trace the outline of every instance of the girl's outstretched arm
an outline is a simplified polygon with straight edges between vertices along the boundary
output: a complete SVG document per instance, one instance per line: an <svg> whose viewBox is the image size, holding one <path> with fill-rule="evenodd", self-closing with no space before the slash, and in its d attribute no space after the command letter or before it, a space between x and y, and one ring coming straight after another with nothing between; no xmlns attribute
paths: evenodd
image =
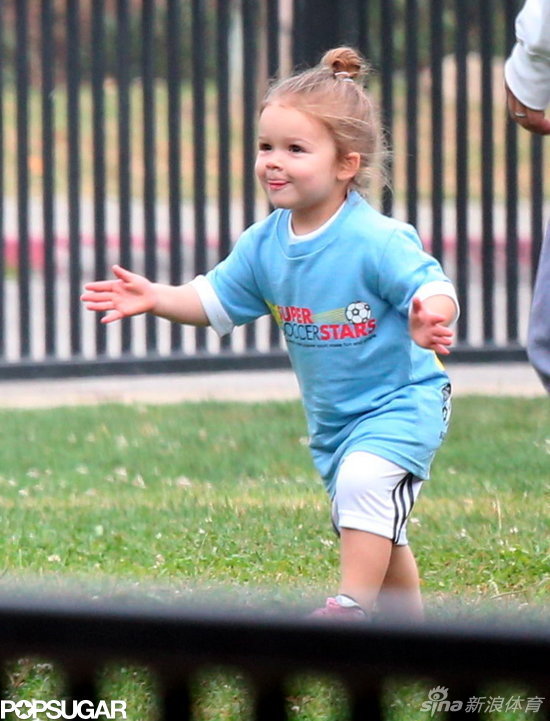
<svg viewBox="0 0 550 721"><path fill-rule="evenodd" d="M195 289L189 284L176 286L154 283L142 276L131 272L117 265L113 265L113 273L117 277L113 280L96 281L86 284L81 299L89 310L108 313L102 319L103 324L144 313L149 313L178 323L201 326L209 325L208 319Z"/></svg>
<svg viewBox="0 0 550 721"><path fill-rule="evenodd" d="M418 298L413 298L409 321L410 332L412 338L419 346L433 350L437 353L445 355L450 353L449 347L452 343L454 333L448 326L456 317L457 309L454 302L450 297L442 295L435 295L422 300Z"/></svg>

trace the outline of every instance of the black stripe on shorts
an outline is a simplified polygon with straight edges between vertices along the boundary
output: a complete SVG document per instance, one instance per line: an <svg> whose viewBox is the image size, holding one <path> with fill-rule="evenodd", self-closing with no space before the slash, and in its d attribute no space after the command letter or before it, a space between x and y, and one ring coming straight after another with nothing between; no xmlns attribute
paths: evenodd
<svg viewBox="0 0 550 721"><path fill-rule="evenodd" d="M413 473L407 473L394 489L392 493L392 500L394 508L393 544L397 542L414 504L414 495L412 490L412 486L415 479Z"/></svg>

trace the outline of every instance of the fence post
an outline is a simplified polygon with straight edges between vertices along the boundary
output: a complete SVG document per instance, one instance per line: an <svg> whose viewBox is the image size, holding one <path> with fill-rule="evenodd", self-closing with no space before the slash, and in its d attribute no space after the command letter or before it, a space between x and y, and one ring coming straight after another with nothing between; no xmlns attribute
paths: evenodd
<svg viewBox="0 0 550 721"><path fill-rule="evenodd" d="M328 49L340 45L339 34L339 3L332 0L294 0L293 58L294 65L315 65L319 60L321 55Z"/></svg>

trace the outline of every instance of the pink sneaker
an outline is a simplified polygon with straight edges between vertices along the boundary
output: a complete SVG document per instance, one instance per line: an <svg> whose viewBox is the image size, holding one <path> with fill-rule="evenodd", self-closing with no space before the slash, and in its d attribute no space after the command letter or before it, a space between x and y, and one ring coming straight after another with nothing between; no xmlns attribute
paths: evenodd
<svg viewBox="0 0 550 721"><path fill-rule="evenodd" d="M329 596L324 607L317 609L310 614L310 617L315 618L327 617L347 621L358 621L367 619L367 615L357 603L347 596L340 595L334 598Z"/></svg>

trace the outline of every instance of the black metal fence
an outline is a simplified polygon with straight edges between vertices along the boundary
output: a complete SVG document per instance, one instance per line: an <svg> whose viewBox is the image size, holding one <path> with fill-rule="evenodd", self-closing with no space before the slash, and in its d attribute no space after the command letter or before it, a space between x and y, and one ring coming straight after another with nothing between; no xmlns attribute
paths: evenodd
<svg viewBox="0 0 550 721"><path fill-rule="evenodd" d="M0 662L5 665L22 656L50 661L65 678L65 687L50 691L47 701L87 701L75 717L70 703L66 716L55 716L55 707L37 714L35 718L118 718L190 721L199 717L193 690L195 677L206 668L224 668L243 677L249 689L241 717L265 721L281 721L297 717L291 706L301 702L289 693L289 683L297 674L316 673L337 681L347 691L332 718L366 721L394 718L388 684L392 682L397 696L412 681L421 683L425 692L409 695L410 708L403 709L405 718L502 718L532 718L541 721L550 718L549 675L550 628L546 625L505 620L441 622L421 625L333 623L263 613L209 612L132 603L64 600L16 601L5 597L0 600ZM136 711L136 696L115 699L126 704L126 717L99 689L100 671L114 663L148 668L154 680L152 693L157 697L152 714ZM4 689L2 710L13 711L12 704L26 702L13 717L30 718L32 699L17 691ZM227 717L228 709L212 709L215 700L208 705L213 718ZM104 702L103 715L93 715L100 702Z"/></svg>
<svg viewBox="0 0 550 721"><path fill-rule="evenodd" d="M350 41L369 57L376 72L370 86L380 105L393 154L391 191L373 192L373 204L416 225L424 241L456 283L462 305L455 360L523 359L529 300L545 220L542 142L506 120L501 65L513 42L513 26L519 0L344 0L338 2L302 0L45 0L1 0L0 7L0 370L2 377L280 366L288 363L276 326L266 318L220 342L210 330L182 328L154 318L136 318L107 329L78 300L84 281L107 275L114 261L158 280L180 284L225 256L243 228L269 211L253 180L255 108L269 78L303 63L315 62L326 47Z"/></svg>

